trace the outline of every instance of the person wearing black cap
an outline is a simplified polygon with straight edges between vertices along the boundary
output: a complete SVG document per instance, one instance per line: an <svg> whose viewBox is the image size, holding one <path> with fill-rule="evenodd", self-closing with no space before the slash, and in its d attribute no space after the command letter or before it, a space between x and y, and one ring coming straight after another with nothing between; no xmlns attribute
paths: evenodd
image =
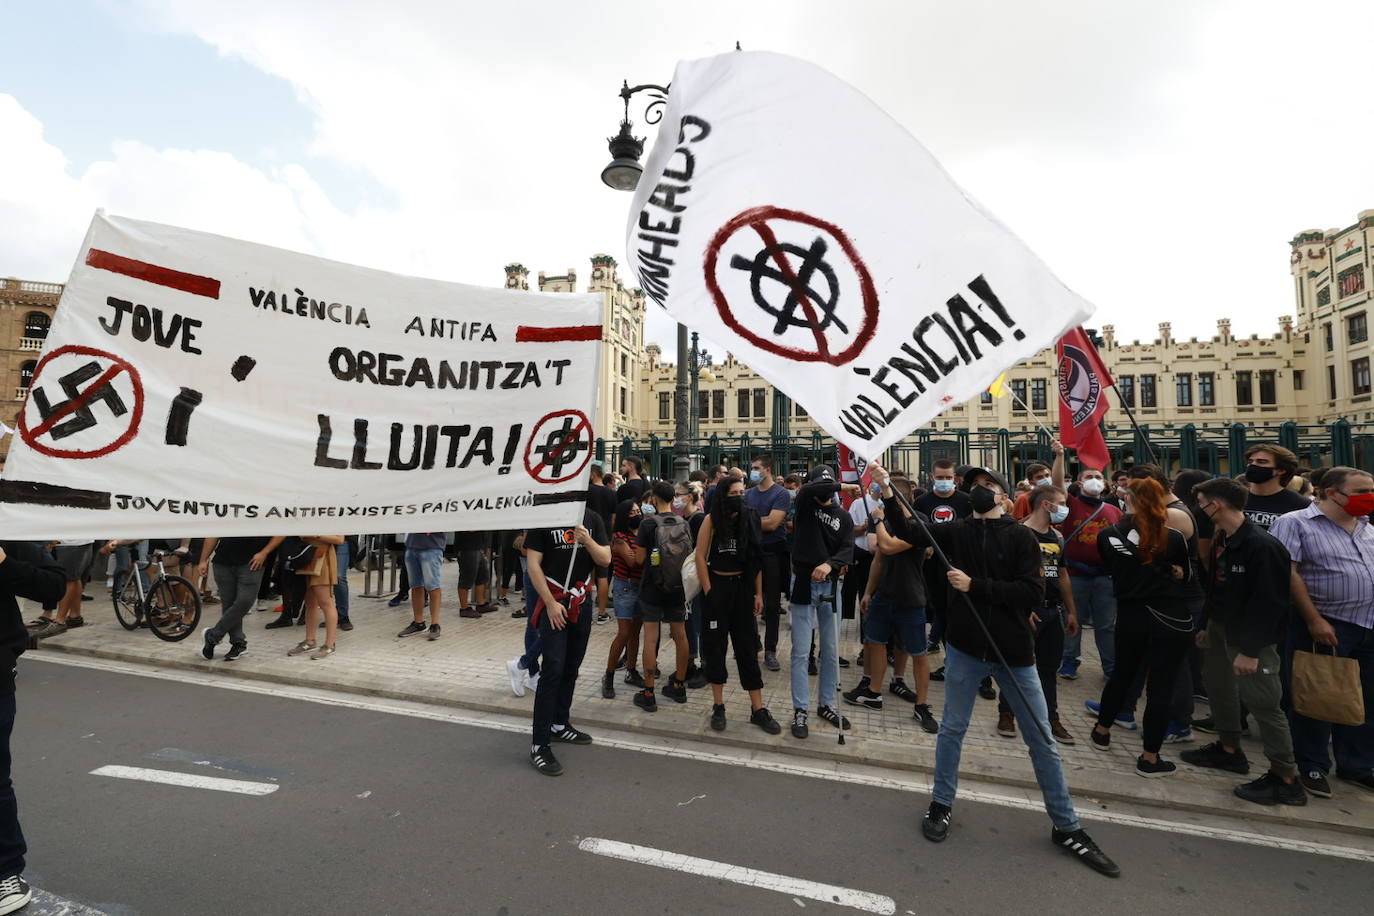
<svg viewBox="0 0 1374 916"><path fill-rule="evenodd" d="M831 468L823 465L814 468L796 497L792 561L793 585L789 603L791 626L791 684L794 712L791 730L794 737L805 738L808 734L809 686L807 668L807 655L813 631L818 633L821 662L817 687L818 717L842 729L850 724L833 709L833 696L839 684L838 668L836 587L841 571L851 560L853 543L851 518L834 500L839 491L855 497L863 495L859 485L838 483Z"/></svg>

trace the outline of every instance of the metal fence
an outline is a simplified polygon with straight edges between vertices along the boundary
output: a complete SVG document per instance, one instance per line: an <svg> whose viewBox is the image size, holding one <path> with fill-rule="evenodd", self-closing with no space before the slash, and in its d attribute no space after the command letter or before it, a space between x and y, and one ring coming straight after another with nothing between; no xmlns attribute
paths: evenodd
<svg viewBox="0 0 1374 916"><path fill-rule="evenodd" d="M1116 468L1152 460L1171 472L1194 467L1218 475L1235 475L1243 471L1242 455L1249 446L1266 443L1279 444L1298 454L1301 465L1308 467L1346 465L1374 471L1374 424L1354 424L1341 419L1330 424L1304 425L1288 422L1275 429L1258 430L1241 422L1223 426L1172 425L1108 432L1106 440ZM890 448L881 458L883 465L926 479L934 461L947 458L958 464L986 465L1009 472L1013 479L1021 479L1023 467L1031 461L1052 461L1049 438L1043 430L1016 433L1006 430L921 430ZM688 441L693 468L717 464L745 467L757 454L766 453L772 457L776 474L802 471L819 463L836 463L836 441L818 431L807 435L786 435L722 437L716 434ZM596 439L595 457L612 470L623 456L634 455L644 459L649 476L673 478L673 440L652 435L646 438Z"/></svg>

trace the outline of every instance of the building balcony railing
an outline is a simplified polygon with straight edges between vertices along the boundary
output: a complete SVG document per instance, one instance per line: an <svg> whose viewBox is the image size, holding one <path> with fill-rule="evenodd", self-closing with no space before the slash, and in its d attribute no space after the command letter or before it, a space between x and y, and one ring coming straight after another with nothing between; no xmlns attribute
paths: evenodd
<svg viewBox="0 0 1374 916"><path fill-rule="evenodd" d="M63 284L19 280L15 278L0 278L0 290L7 289L24 292L41 293L60 295L64 289Z"/></svg>
<svg viewBox="0 0 1374 916"><path fill-rule="evenodd" d="M29 390L28 387L16 387L14 397L15 400L22 400L26 398Z"/></svg>
<svg viewBox="0 0 1374 916"><path fill-rule="evenodd" d="M19 343L19 350L24 351L41 351L45 342L45 338L21 337Z"/></svg>

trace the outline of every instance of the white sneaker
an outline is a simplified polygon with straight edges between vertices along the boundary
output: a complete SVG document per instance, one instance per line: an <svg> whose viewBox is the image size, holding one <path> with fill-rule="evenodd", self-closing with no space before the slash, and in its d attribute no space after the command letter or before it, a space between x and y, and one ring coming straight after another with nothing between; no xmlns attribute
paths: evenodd
<svg viewBox="0 0 1374 916"><path fill-rule="evenodd" d="M7 914L15 912L28 905L32 898L32 892L27 882L19 874L0 881L0 914Z"/></svg>
<svg viewBox="0 0 1374 916"><path fill-rule="evenodd" d="M523 697L526 692L526 678L525 671L519 665L519 657L506 662L505 665L509 678L512 691L516 697Z"/></svg>
<svg viewBox="0 0 1374 916"><path fill-rule="evenodd" d="M537 690L540 677L541 676L537 674L531 677L526 677L525 682L525 686L527 690L533 691Z"/></svg>

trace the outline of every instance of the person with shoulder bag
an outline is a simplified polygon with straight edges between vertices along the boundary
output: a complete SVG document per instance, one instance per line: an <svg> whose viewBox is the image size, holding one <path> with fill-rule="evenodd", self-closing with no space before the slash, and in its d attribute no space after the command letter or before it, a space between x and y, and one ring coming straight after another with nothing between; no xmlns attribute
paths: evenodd
<svg viewBox="0 0 1374 916"><path fill-rule="evenodd" d="M657 708L654 692L656 660L660 623L668 622L676 649L676 666L668 685L662 691L664 696L680 703L686 703L690 649L685 627L685 592L682 579L682 568L693 549L690 529L686 521L672 513L674 486L664 481L656 481L645 495L641 508L642 517L636 538L635 557L643 572L640 596L640 609L644 624L642 633L644 689L636 693L634 703L642 709L653 713Z"/></svg>
<svg viewBox="0 0 1374 916"><path fill-rule="evenodd" d="M336 546L345 541L344 535L316 535L301 538L315 550L312 561L296 571L296 575L304 578L306 583L305 606L305 638L286 654L294 656L310 652L313 660L325 659L335 653L338 617L333 590L339 579ZM317 648L315 633L322 612L326 631L324 645Z"/></svg>

